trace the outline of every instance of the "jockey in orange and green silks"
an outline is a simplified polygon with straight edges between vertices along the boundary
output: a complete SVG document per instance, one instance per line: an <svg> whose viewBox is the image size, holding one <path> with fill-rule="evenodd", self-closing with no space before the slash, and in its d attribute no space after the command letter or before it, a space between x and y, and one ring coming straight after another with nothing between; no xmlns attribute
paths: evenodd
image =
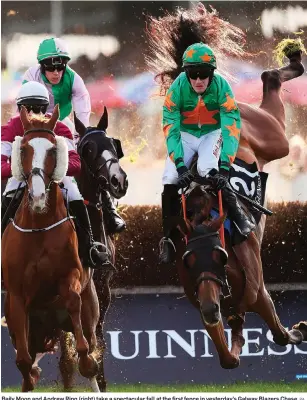
<svg viewBox="0 0 307 400"><path fill-rule="evenodd" d="M177 169L185 165L183 157L184 151L181 132L187 133L198 139L209 135L213 132L219 131L216 136L218 140L221 132L223 142L221 152L221 168L228 171L235 158L239 143L241 123L240 113L238 108L231 88L228 82L220 75L216 73L210 75L210 82L207 88L203 94L196 93L190 83L189 76L189 66L208 66L208 73L212 71L216 68L216 62L215 57L210 47L200 42L189 47L185 52L183 58L183 65L188 72L181 73L171 86L167 93L163 108L163 128L166 139L168 154L174 162ZM206 74L206 68L203 73Z"/></svg>
<svg viewBox="0 0 307 400"><path fill-rule="evenodd" d="M194 155L198 154L197 170L200 176L210 176L213 185L216 190L222 190L223 198L228 205L229 211L241 235L246 238L254 227L246 217L241 209L234 193L230 192L228 180L230 168L236 156L239 144L241 124L240 113L231 88L227 80L216 72L216 59L212 49L204 43L195 43L187 48L183 55L183 65L184 71L175 80L167 91L163 107L163 129L166 141L168 155L163 176L164 191L162 195L162 206L164 237L160 243L160 262L170 262L174 257L175 248L169 237L172 227L169 222L177 212L178 207L178 187L184 187L189 185L194 178L189 170Z"/></svg>

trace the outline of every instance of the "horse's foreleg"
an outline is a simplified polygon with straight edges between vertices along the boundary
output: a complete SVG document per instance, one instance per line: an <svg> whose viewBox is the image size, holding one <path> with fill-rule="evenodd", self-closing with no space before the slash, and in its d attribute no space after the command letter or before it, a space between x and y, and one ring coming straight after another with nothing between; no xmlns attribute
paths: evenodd
<svg viewBox="0 0 307 400"><path fill-rule="evenodd" d="M96 359L100 357L100 351L97 347L96 329L99 319L99 304L98 299L93 280L91 279L81 295L82 299L82 305L81 314L82 324L85 336L89 344L89 351L91 359L91 365L84 365L84 368L86 368L86 376L90 378L91 386L94 391L97 391L98 385L95 378L98 372L98 364ZM81 371L80 372L84 375Z"/></svg>
<svg viewBox="0 0 307 400"><path fill-rule="evenodd" d="M62 331L60 335L61 357L59 363L59 367L61 374L62 379L65 392L66 391L72 391L74 384L74 374L76 365L75 349L74 344L75 346L74 340L72 334Z"/></svg>
<svg viewBox="0 0 307 400"><path fill-rule="evenodd" d="M112 273L109 273L104 279L103 283L102 284L102 289L99 293L99 312L100 310L99 317L99 321L97 327L96 333L99 341L101 345L105 348L105 344L103 332L104 321L111 302L111 292L109 282L112 275Z"/></svg>
<svg viewBox="0 0 307 400"><path fill-rule="evenodd" d="M13 334L15 339L16 353L16 364L21 373L23 377L22 391L25 392L32 391L34 388L35 381L31 374L32 365L33 363L32 358L29 353L28 338L29 321L24 300L20 296L10 295L9 306L9 310L10 317L8 322L9 324L9 329Z"/></svg>
<svg viewBox="0 0 307 400"><path fill-rule="evenodd" d="M267 324L270 329L272 333L274 342L281 346L285 346L288 344L300 344L302 341L302 335L298 332L292 331L288 332L281 323L277 314L271 297L267 291L264 286L258 291L257 301L252 305L249 311L253 311L259 314Z"/></svg>
<svg viewBox="0 0 307 400"><path fill-rule="evenodd" d="M76 340L76 349L80 358L79 363L79 371L83 376L88 377L88 372L89 370L91 372L93 361L92 357L89 357L88 353L89 351L89 346L87 341L84 336L83 331L81 320L81 299L80 295L81 289L81 285L79 279L79 272L76 268L75 270L71 271L70 275L61 282L59 286L59 292L61 296L64 301L65 306L71 319L74 331L74 335ZM93 376L91 373L89 376Z"/></svg>
<svg viewBox="0 0 307 400"><path fill-rule="evenodd" d="M222 320L220 320L218 324L214 326L205 326L211 338L214 343L219 356L220 362L221 367L227 369L232 369L238 367L240 363L239 357L233 354L229 351L226 339Z"/></svg>
<svg viewBox="0 0 307 400"><path fill-rule="evenodd" d="M245 344L245 340L243 336L243 325L245 321L245 313L241 313L243 314L237 314L232 316L228 318L227 322L230 327L232 331L232 345L231 352L235 357L239 358L242 348Z"/></svg>

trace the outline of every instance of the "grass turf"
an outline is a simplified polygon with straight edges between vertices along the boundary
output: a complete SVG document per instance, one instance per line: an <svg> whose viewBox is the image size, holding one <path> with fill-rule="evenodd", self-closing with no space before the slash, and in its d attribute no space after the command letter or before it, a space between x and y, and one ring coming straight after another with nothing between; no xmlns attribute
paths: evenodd
<svg viewBox="0 0 307 400"><path fill-rule="evenodd" d="M218 392L287 392L307 392L307 382L292 382L288 383L282 382L257 382L253 383L245 382L247 383L237 382L239 383L222 385L210 384L205 385L193 384L172 384L168 385L146 384L109 384L107 388L108 392ZM46 386L42 385L38 385L35 392L62 392L62 385L50 385ZM14 386L10 387L6 387L2 388L2 392L20 392L20 386ZM72 392L91 392L90 387L77 386Z"/></svg>

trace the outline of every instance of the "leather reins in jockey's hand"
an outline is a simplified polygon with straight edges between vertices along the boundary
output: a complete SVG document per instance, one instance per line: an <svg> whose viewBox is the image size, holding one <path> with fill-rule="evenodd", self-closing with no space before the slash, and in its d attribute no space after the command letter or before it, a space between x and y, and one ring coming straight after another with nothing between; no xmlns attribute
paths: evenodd
<svg viewBox="0 0 307 400"><path fill-rule="evenodd" d="M220 189L218 192L218 198L219 212L219 216L222 217L223 215L223 210L222 193ZM222 246L225 250L225 242L224 225L224 220L219 231Z"/></svg>
<svg viewBox="0 0 307 400"><path fill-rule="evenodd" d="M182 205L183 213L183 217L186 224L188 227L186 212L186 200L184 192L184 190L182 187L181 194ZM184 235L186 244L188 243L188 239L187 235Z"/></svg>
<svg viewBox="0 0 307 400"><path fill-rule="evenodd" d="M246 196L245 196L231 188L231 190L234 193L239 197L241 198L252 205L252 207L260 211L264 214L269 216L273 215L273 212L270 210L264 207L258 203ZM197 176L199 177L194 177L193 181L202 185L209 185L212 183L207 178ZM230 190L230 189L227 188L226 190Z"/></svg>

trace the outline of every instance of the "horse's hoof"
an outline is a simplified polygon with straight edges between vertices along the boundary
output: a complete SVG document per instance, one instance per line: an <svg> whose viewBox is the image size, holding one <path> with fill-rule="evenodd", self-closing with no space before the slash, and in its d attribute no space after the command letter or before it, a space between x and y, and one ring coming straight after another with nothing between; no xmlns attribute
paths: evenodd
<svg viewBox="0 0 307 400"><path fill-rule="evenodd" d="M22 385L22 392L30 392L34 390L34 383L33 378L31 378L27 381L23 380Z"/></svg>
<svg viewBox="0 0 307 400"><path fill-rule="evenodd" d="M40 377L40 375L42 371L42 369L41 368L37 366L38 367L32 367L31 372L30 372L32 377L34 381L34 384L35 386L38 381Z"/></svg>
<svg viewBox="0 0 307 400"><path fill-rule="evenodd" d="M97 375L98 373L98 369L99 369L97 361L91 356L93 355L89 355L85 357L81 357L78 364L79 366L79 371L81 375L87 378L90 378Z"/></svg>
<svg viewBox="0 0 307 400"><path fill-rule="evenodd" d="M300 344L302 343L304 339L303 335L301 331L296 329L294 329L288 332L289 336L289 344Z"/></svg>
<svg viewBox="0 0 307 400"><path fill-rule="evenodd" d="M240 360L239 357L234 357L234 356L230 358L229 358L226 360L220 360L220 364L222 368L227 369L233 369L237 368L240 364Z"/></svg>
<svg viewBox="0 0 307 400"><path fill-rule="evenodd" d="M277 344L281 346L285 346L290 343L290 337L288 333L286 333L285 337L284 335L276 336L273 335L273 341Z"/></svg>

